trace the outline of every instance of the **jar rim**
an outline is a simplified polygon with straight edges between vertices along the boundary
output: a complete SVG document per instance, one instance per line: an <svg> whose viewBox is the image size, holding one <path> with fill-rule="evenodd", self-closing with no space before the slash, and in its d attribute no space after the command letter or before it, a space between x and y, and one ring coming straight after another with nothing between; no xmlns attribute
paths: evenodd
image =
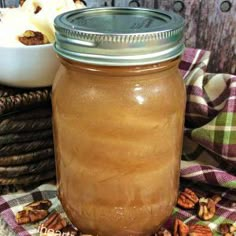
<svg viewBox="0 0 236 236"><path fill-rule="evenodd" d="M151 64L169 60L181 55L184 49L183 39L184 23L183 18L175 13L158 10L142 8L134 8L128 7L124 8L118 7L107 7L103 8L88 8L76 10L64 13L56 17L54 22L56 31L56 40L54 46L54 50L61 56L69 59L86 63L101 65L120 66L140 65Z"/></svg>

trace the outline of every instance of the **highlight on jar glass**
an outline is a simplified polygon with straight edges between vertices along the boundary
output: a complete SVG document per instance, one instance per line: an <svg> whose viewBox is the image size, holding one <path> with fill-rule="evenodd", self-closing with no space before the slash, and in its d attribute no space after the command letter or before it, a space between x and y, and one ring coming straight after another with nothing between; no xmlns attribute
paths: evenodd
<svg viewBox="0 0 236 236"><path fill-rule="evenodd" d="M80 229L83 233L102 236L115 236L150 235L158 229L167 219L171 214L176 201L179 183L180 161L182 145L185 104L185 87L178 70L179 61L184 48L183 41L184 23L182 18L176 14L163 11L140 8L95 8L89 9L77 10L62 14L55 19L56 41L54 48L60 59L61 66L54 81L52 97L53 109L53 125L58 184L58 194L64 209L73 224Z"/></svg>

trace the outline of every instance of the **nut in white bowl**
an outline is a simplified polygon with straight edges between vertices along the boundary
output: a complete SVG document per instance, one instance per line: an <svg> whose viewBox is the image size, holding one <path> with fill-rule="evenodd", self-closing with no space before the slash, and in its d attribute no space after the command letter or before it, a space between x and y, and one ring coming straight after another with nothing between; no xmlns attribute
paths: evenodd
<svg viewBox="0 0 236 236"><path fill-rule="evenodd" d="M42 87L51 86L53 82L54 78L59 66L59 61L53 49L53 43L49 44L28 46L23 45L21 46L0 46L0 84L16 87L32 88L37 87Z"/></svg>

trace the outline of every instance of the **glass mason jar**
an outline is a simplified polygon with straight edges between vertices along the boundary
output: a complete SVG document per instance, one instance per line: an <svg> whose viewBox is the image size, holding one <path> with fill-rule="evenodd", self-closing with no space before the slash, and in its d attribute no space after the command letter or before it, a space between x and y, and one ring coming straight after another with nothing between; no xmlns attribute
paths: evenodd
<svg viewBox="0 0 236 236"><path fill-rule="evenodd" d="M178 65L183 48L183 22L182 18L172 13L154 10L126 8L99 8L78 10L62 14L55 19L56 37L55 49L59 56L61 65L53 85L53 122L59 197L66 213L74 225L84 233L96 235L113 236L151 235L171 214L177 198L185 105L185 90L183 81L178 71Z"/></svg>

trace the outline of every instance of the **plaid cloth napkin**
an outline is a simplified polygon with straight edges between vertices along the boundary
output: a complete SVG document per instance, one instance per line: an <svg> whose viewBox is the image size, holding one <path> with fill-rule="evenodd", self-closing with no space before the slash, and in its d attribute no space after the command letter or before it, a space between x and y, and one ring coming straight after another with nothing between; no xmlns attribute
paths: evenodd
<svg viewBox="0 0 236 236"><path fill-rule="evenodd" d="M180 64L180 69L185 81L187 93L187 103L185 119L185 136L184 141L183 156L181 164L181 176L184 178L224 187L232 188L236 188L236 76L224 74L214 74L206 73L208 62L210 57L210 53L206 51L195 49L187 49L183 55L183 59Z"/></svg>
<svg viewBox="0 0 236 236"><path fill-rule="evenodd" d="M209 221L200 221L194 210L185 210L175 207L172 215L165 224L165 227L171 228L176 217L188 224L206 224L211 228L215 235L220 235L217 230L219 224L236 222L236 77L231 75L206 73L210 53L206 51L195 49L186 49L180 64L180 70L183 75L186 86L187 93L186 124L183 157L181 163L181 174L180 189L187 187L195 191L199 197L206 197L215 194L221 195L222 199L217 205L217 210L214 218ZM56 195L56 187L53 183L40 186L31 192L27 192L1 196L0 199L0 214L1 218L0 225L4 225L5 229L2 235L14 236L12 235L24 236L39 235L38 225L29 225L21 226L17 225L14 219L16 212L22 209L22 206L36 200L45 199L49 199L53 202L52 211L56 209L66 217Z"/></svg>

